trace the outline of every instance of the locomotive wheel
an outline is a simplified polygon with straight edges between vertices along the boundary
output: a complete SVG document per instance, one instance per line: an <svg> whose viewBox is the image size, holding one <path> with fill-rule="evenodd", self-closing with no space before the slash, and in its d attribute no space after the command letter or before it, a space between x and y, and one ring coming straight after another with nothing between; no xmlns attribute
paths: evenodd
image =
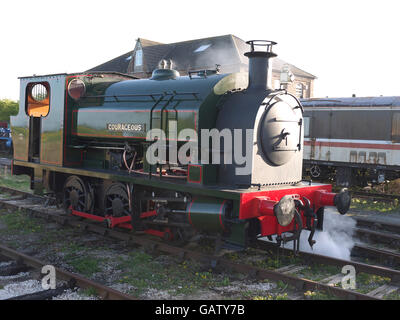
<svg viewBox="0 0 400 320"><path fill-rule="evenodd" d="M310 170L310 174L313 178L317 178L321 176L321 170L319 166L318 165L315 165L311 166Z"/></svg>
<svg viewBox="0 0 400 320"><path fill-rule="evenodd" d="M66 181L64 185L63 192L63 205L65 210L69 210L70 206L75 210L83 212L91 212L93 205L93 196L90 191L88 187L82 179L77 176L70 176Z"/></svg>
<svg viewBox="0 0 400 320"><path fill-rule="evenodd" d="M107 189L105 193L104 204L105 215L117 217L126 216L130 215L129 202L129 197L127 191L127 189L125 185L121 183L112 183Z"/></svg>

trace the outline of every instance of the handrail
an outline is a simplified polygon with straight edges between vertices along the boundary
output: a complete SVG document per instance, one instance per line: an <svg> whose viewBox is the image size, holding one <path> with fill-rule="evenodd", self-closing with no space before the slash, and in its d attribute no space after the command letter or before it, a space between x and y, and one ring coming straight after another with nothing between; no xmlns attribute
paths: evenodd
<svg viewBox="0 0 400 320"><path fill-rule="evenodd" d="M133 94L111 95L103 95L85 96L81 97L81 99L102 98L112 98L116 100L114 102L122 102L117 98L134 97L149 97L152 99L150 100L142 100L122 101L125 102L157 102L158 99L155 97L163 97L171 95L173 98L172 102L173 101L198 101L201 99L198 97L199 93L197 92L180 92L172 91L171 93L165 92L161 93L141 94ZM175 98L178 96L186 96L191 94L194 98L183 99L185 98ZM114 101L107 101L109 102L113 102Z"/></svg>

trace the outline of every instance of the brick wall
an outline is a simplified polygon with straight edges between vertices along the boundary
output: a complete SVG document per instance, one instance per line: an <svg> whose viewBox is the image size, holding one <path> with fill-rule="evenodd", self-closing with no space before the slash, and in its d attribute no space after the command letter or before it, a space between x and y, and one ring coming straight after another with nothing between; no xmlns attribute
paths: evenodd
<svg viewBox="0 0 400 320"><path fill-rule="evenodd" d="M294 81L285 85L285 89L290 93L294 95L299 98L301 98L300 93L302 90L302 98L311 98L313 97L314 85L314 79L309 78L305 77L300 77L295 75L295 77ZM280 73L275 71L273 71L272 76L272 89L278 89L280 84ZM300 90L300 86L301 84L301 88Z"/></svg>

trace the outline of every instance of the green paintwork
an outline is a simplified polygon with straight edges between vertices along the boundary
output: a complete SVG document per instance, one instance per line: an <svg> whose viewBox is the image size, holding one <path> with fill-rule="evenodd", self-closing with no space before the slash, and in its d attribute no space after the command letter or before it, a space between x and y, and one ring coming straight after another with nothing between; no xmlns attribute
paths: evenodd
<svg viewBox="0 0 400 320"><path fill-rule="evenodd" d="M13 124L11 128L11 132L13 143L14 155L14 159L22 160L27 161L28 159L28 146L29 138L28 125L29 121L26 119L21 119L21 121L12 121Z"/></svg>
<svg viewBox="0 0 400 320"><path fill-rule="evenodd" d="M245 191L247 190L227 189L220 187L215 187L211 188L196 184L189 184L185 182L180 182L169 180L165 178L152 177L151 180L150 178L137 175L130 175L124 172L119 172L108 170L98 170L82 168L64 167L59 167L55 166L15 160L14 162L14 166L19 166L31 168L38 168L55 172L81 176L94 177L101 179L114 181L127 182L134 184L168 190L186 193L190 193L194 195L215 197L216 198L238 200L240 199L240 191Z"/></svg>
<svg viewBox="0 0 400 320"><path fill-rule="evenodd" d="M68 94L65 100L65 108L66 112L64 116L64 131L66 139L64 147L64 166L77 167L87 164L89 164L92 159L87 159L82 164L82 160L84 155L82 149L76 149L76 147L79 143L76 139L75 135L72 134L76 132L76 118L77 111L81 108L94 108L98 106L103 106L105 102L104 93L110 86L121 81L130 80L133 78L132 77L125 75L110 73L102 73L100 74L95 73L91 74L75 74L67 75L66 80L65 88L68 88L68 84L74 79L80 79L85 83L86 91L84 98L77 101L73 100ZM99 161L103 161L105 163L103 156Z"/></svg>
<svg viewBox="0 0 400 320"><path fill-rule="evenodd" d="M197 131L202 128L214 128L217 114L216 104L222 94L239 86L242 78L237 74L215 75L205 78L197 78L181 77L176 79L159 81L155 80L131 80L119 82L109 86L104 92L105 97L102 105L90 106L92 99L89 92L83 104L79 102L72 112L72 128L71 135L78 137L82 140L134 140L143 141L146 137L146 132L152 128L161 128L168 134L168 120L176 120L178 133L184 129L192 129ZM146 129L142 131L112 131L108 129L108 124L135 124L142 125ZM225 77L231 80L226 82ZM217 86L218 90L214 90Z"/></svg>
<svg viewBox="0 0 400 320"><path fill-rule="evenodd" d="M247 245L246 241L247 237L246 235L248 223L247 221L240 220L235 223L229 225L230 232L229 237L225 240L228 242L232 244L237 245L241 247L246 247Z"/></svg>
<svg viewBox="0 0 400 320"><path fill-rule="evenodd" d="M189 165L188 170L188 181L192 183L201 183L202 181L202 166L200 165L193 166Z"/></svg>
<svg viewBox="0 0 400 320"><path fill-rule="evenodd" d="M223 233L227 228L224 224L223 219L226 209L228 205L227 201L222 199L204 198L194 198L192 202L188 207L187 212L188 210L189 221L196 230L205 232L214 233Z"/></svg>
<svg viewBox="0 0 400 320"><path fill-rule="evenodd" d="M218 110L218 102L227 91L245 87L247 79L242 74L212 75L205 77L180 77L173 80L133 80L129 77L117 74L91 75L76 74L72 75L61 74L55 75L21 78L20 109L18 115L11 118L11 124L14 143L14 165L16 170L26 168L33 169L31 179L35 193L43 193L43 175L52 172L61 174L91 177L113 181L128 182L133 184L186 193L197 199L192 205L192 222L200 229L206 228L210 232L222 232L220 213L229 202L235 210L239 208L240 194L236 189L229 190L216 186L216 167L212 165L202 165L200 183L194 183L147 176L133 176L123 172L109 170L109 156L105 150L84 149L84 143L88 141L106 142L111 141L122 143L126 141L145 143L145 131L134 134L125 131L117 132L107 130L106 124L117 123L144 124L146 129L155 128L166 129L170 120L176 120L178 133L183 129L192 129L197 131L203 128L210 129L215 127ZM40 163L30 162L28 158L29 150L29 118L25 112L26 88L29 83L47 81L50 85L50 113L41 119ZM83 80L86 86L86 98L75 101L66 93L69 81L76 78ZM233 242L240 243L237 229L226 236ZM233 213L232 217L239 217L239 211ZM143 96L129 97L130 93ZM204 185L215 184L211 189ZM167 138L171 138L167 130Z"/></svg>
<svg viewBox="0 0 400 320"><path fill-rule="evenodd" d="M65 76L57 76L51 77L44 81L48 81L50 85L50 110L48 115L42 119L40 159L40 162L55 165L62 166L63 162L63 126L65 90Z"/></svg>
<svg viewBox="0 0 400 320"><path fill-rule="evenodd" d="M219 166L210 164L208 165L189 165L188 170L188 182L190 183L194 183L206 185L215 185L217 182L217 173L218 167Z"/></svg>
<svg viewBox="0 0 400 320"><path fill-rule="evenodd" d="M85 98L77 102L68 100L66 128L67 132L66 164L70 166L84 166L88 168L101 168L101 163L104 162L104 169L108 168L105 154L103 158L99 152L96 157L92 151L82 154L82 150L77 150L76 147L83 146L88 142L96 142L100 144L113 141L122 145L126 142L144 145L144 153L150 143L146 141L146 135L150 129L162 129L166 134L167 141L177 140L177 148L188 141L184 138L180 138L169 131L170 121L177 121L177 135L184 129L193 129L200 136L200 129L211 129L215 127L218 110L217 106L222 95L231 90L245 87L247 83L247 76L236 73L222 75L216 74L206 77L179 77L175 79L163 80L131 80L119 81L114 83L108 82L106 87L103 83L93 83ZM200 183L210 185L216 183L217 169L214 165L204 166ZM121 124L129 128L134 126L141 130L114 130ZM155 172L155 166L149 166L144 158L144 170ZM84 77L79 78L86 81Z"/></svg>
<svg viewBox="0 0 400 320"><path fill-rule="evenodd" d="M203 230L204 226L210 227L210 232L218 232L222 231L220 225L219 214L222 203L226 200L232 207L232 218L239 218L239 208L241 192L249 192L249 190L232 189L232 190L215 187L211 188L196 184L178 183L155 177L151 179L130 175L120 172L107 172L103 170L94 170L66 167L60 167L15 160L14 167L18 168L19 166L24 167L33 168L35 172L44 171L51 171L71 175L95 177L100 179L126 183L128 182L137 185L191 194L195 201L191 209L192 222L199 230ZM238 220L236 223L227 225L227 234L225 240L235 245L244 246L245 223ZM36 188L39 190L42 186L42 182ZM40 174L39 180L42 178Z"/></svg>

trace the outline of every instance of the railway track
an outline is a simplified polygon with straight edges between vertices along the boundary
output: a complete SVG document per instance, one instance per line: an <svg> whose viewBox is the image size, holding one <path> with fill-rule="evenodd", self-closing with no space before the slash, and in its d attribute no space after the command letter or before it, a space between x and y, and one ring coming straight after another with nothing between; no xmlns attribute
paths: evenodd
<svg viewBox="0 0 400 320"><path fill-rule="evenodd" d="M357 226L361 228L366 228L377 231L378 230L395 233L400 234L400 223L394 224L396 223L388 223L380 221L373 220L363 217L354 217L357 221Z"/></svg>
<svg viewBox="0 0 400 320"><path fill-rule="evenodd" d="M306 261L311 261L324 264L337 266L342 267L350 264L354 266L358 272L363 272L367 273L391 278L393 282L400 282L400 271L384 267L372 265L354 261L350 261L327 256L312 253L304 252L300 252L298 256ZM267 251L274 250L279 254L283 254L289 256L293 254L291 249L284 248L280 247L278 248L272 243L266 242L268 241L259 240L252 246L255 248L265 250ZM380 251L369 247L363 247L367 250L375 250L375 252ZM389 252L381 250L381 255ZM400 255L396 255L398 260L399 256ZM361 244L359 248L362 248Z"/></svg>
<svg viewBox="0 0 400 320"><path fill-rule="evenodd" d="M357 257L361 256L362 257L366 257L370 259L373 259L383 264L393 267L400 267L400 254L395 252L377 248L372 247L361 244L355 244L352 250L352 256Z"/></svg>
<svg viewBox="0 0 400 320"><path fill-rule="evenodd" d="M400 200L400 195L392 194L367 192L363 191L350 191L353 197L354 196L355 196L363 198L367 198L376 201L387 201Z"/></svg>
<svg viewBox="0 0 400 320"><path fill-rule="evenodd" d="M360 236L364 239L367 238L369 242L373 242L382 243L397 247L398 249L400 246L400 237L398 234L385 232L377 231L364 228L356 228L355 230L356 234Z"/></svg>
<svg viewBox="0 0 400 320"><path fill-rule="evenodd" d="M39 281L37 281L38 276L42 275L42 268L49 265L48 264L25 254L4 246L0 244L0 275L2 287L13 286L25 287L21 283L28 283L27 290L29 293L24 293L7 298L6 300L46 300L59 296L68 291L77 287L84 289L94 289L98 297L105 300L136 300L135 298L100 284L76 274L54 267L56 283L56 288L40 288Z"/></svg>
<svg viewBox="0 0 400 320"><path fill-rule="evenodd" d="M143 235L136 235L124 230L108 229L101 224L89 221L83 221L76 217L63 214L55 213L55 207L45 207L42 199L27 193L7 188L0 188L0 192L8 192L12 197L0 199L0 207L21 210L33 216L54 221L62 225L69 225L87 231L111 237L120 240L124 240L127 245L139 245L151 252L160 252L177 256L181 260L192 259L210 266L215 269L228 270L249 275L254 278L261 280L268 279L274 281L282 281L292 286L299 292L312 291L322 291L334 296L346 299L375 300L383 297L382 292L392 292L398 290L397 284L400 280L400 271L380 266L375 266L353 261L342 260L330 257L300 252L301 265L288 266L274 270L270 270L246 263L237 263L225 258L187 249L151 239ZM353 265L358 272L390 278L391 282L386 289L378 290L379 295L372 292L368 294L358 292L354 290L347 290L337 287L332 278L329 282L311 280L300 276L295 276L296 272L315 262L333 266L341 267L345 265ZM254 247L264 254L274 247L260 239ZM279 253L290 254L290 250L280 248ZM394 258L398 261L398 257Z"/></svg>

